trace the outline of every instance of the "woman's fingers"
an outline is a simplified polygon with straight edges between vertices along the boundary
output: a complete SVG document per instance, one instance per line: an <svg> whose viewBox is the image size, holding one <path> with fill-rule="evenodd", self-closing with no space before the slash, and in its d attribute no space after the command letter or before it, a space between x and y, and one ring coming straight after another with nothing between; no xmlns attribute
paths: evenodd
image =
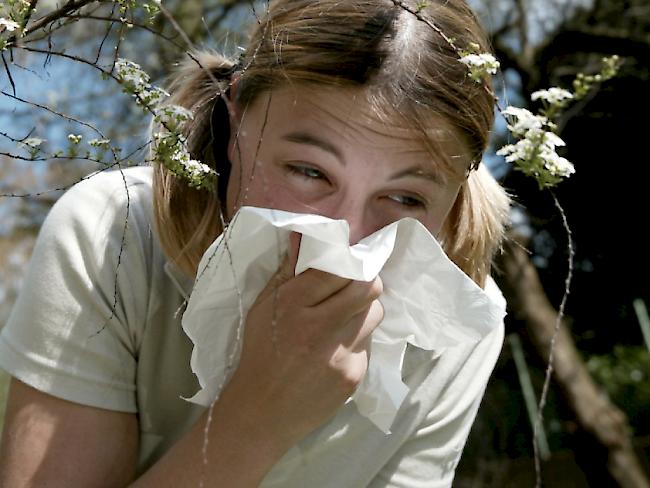
<svg viewBox="0 0 650 488"><path fill-rule="evenodd" d="M289 255L286 255L280 264L279 268L269 281L265 287L260 293L256 299L256 303L262 302L272 295L278 293L278 291L283 284L294 278L295 263L292 263Z"/></svg>
<svg viewBox="0 0 650 488"><path fill-rule="evenodd" d="M299 275L295 276L295 271L302 234L292 232L289 237L289 249L278 270L258 297L258 302L269 296L272 292L277 293L282 286L282 294L295 305L303 307L311 307L319 304L347 286L352 281L320 270L308 269Z"/></svg>
<svg viewBox="0 0 650 488"><path fill-rule="evenodd" d="M383 292L383 282L378 275L375 279L369 282L359 281L351 281L342 289L316 305L319 312L329 316L344 319L349 319L350 317L367 309L372 302L380 297Z"/></svg>
<svg viewBox="0 0 650 488"><path fill-rule="evenodd" d="M265 399L265 410L274 423L286 424L298 439L330 417L359 385L367 371L371 334L383 318L383 307L377 299L383 291L381 278L366 282L353 281L312 269L293 277L295 266L291 251L249 312L246 321L245 335L240 362L231 382L245 386L245 391L256 391L256 397Z"/></svg>
<svg viewBox="0 0 650 488"><path fill-rule="evenodd" d="M283 286L283 293L285 292L292 298L293 302L304 307L312 307L318 305L343 289L353 281L351 280L318 270L312 269L308 269Z"/></svg>
<svg viewBox="0 0 650 488"><path fill-rule="evenodd" d="M258 298L256 311L251 318L253 323L267 322L276 320L278 337L284 337L286 341L284 345L290 348L295 347L300 350L323 351L332 351L332 347L342 347L352 353L368 349L369 339L373 331L383 319L384 313L381 303L377 300L383 292L382 278L377 277L370 282L354 281L314 269L310 269L294 277L299 234L290 236L290 250L277 271Z"/></svg>
<svg viewBox="0 0 650 488"><path fill-rule="evenodd" d="M369 334L383 318L383 308L377 300L383 292L383 284L380 277L376 277L372 282L353 281L316 270L310 269L283 284L279 292L284 304L288 302L293 306L297 306L303 310L306 323L300 327L309 329L309 332L301 329L301 334L307 333L325 339L340 336L339 330L344 328L348 330L342 335L351 341L357 333ZM362 327L367 319L368 323L366 327Z"/></svg>
<svg viewBox="0 0 650 488"><path fill-rule="evenodd" d="M288 254L281 263L279 268L257 298L258 303L274 293L296 306L306 308L312 307L321 303L344 288L353 281L315 269L309 269L297 276L294 276L295 265Z"/></svg>
<svg viewBox="0 0 650 488"><path fill-rule="evenodd" d="M360 312L352 317L340 330L337 340L350 351L357 352L368 349L372 333L378 326L384 318L384 309L379 300L373 300L370 305Z"/></svg>

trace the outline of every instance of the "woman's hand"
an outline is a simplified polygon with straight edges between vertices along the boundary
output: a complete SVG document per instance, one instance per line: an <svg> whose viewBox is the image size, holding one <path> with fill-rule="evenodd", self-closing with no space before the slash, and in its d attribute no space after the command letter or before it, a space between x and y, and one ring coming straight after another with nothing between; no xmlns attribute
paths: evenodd
<svg viewBox="0 0 650 488"><path fill-rule="evenodd" d="M133 483L133 487L163 487L196 486L203 482L206 486L257 487L267 472L289 448L334 414L356 388L368 368L370 334L383 318L383 309L377 300L383 289L379 278L370 283L351 281L313 269L293 277L294 258L286 260L252 307L247 318L240 365L210 413L206 412L188 432L150 469ZM74 404L48 395L14 380L10 397L0 465L0 485L15 486L124 486L134 475L137 452L137 419L134 415Z"/></svg>
<svg viewBox="0 0 650 488"><path fill-rule="evenodd" d="M311 269L294 277L296 246L292 246L294 258L287 258L279 270L256 300L247 317L240 363L222 396L238 397L243 408L254 410L250 413L257 423L264 423L263 431L275 434L277 440L291 446L329 418L355 390L367 371L369 357L370 335L383 318L383 308L377 299L382 294L382 283L379 277L370 282L353 281L320 271Z"/></svg>

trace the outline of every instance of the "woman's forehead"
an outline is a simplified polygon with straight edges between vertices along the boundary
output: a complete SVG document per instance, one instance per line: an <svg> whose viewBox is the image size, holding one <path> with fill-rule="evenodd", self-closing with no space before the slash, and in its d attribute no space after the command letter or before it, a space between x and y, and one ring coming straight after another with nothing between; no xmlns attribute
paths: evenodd
<svg viewBox="0 0 650 488"><path fill-rule="evenodd" d="M398 152L431 154L433 144L436 153L441 152L457 161L470 158L468 148L457 131L442 117L432 113L426 115L405 113L400 107L379 106L380 103L370 90L362 88L298 84L276 88L258 97L255 102L259 111L268 112L268 126L278 131L291 129L305 131L315 131L321 135L332 134L357 143L383 147Z"/></svg>

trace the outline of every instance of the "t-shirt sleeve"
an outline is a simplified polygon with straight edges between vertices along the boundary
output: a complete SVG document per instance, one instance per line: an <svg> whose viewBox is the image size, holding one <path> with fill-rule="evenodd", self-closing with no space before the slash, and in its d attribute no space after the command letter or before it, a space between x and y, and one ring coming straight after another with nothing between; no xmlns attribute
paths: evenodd
<svg viewBox="0 0 650 488"><path fill-rule="evenodd" d="M126 412L136 412L135 385L138 344L145 319L148 296L146 256L143 250L149 237L145 202L147 185L140 180L124 178L120 172L99 173L72 188L57 201L41 228L23 286L9 319L0 336L0 366L16 378L41 391L63 399L91 406Z"/></svg>
<svg viewBox="0 0 650 488"><path fill-rule="evenodd" d="M474 346L468 349L463 347L453 348L445 352L447 356L435 374L444 374L453 371L453 376L431 410L417 429L374 478L368 488L447 488L452 486L454 475L470 430L475 418L489 378L501 350L503 342L504 329L502 323Z"/></svg>

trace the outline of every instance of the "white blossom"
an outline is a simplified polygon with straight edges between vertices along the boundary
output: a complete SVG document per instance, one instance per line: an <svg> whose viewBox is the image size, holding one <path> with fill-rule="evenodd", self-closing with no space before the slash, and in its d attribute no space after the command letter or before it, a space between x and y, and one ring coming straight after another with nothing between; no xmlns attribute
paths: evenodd
<svg viewBox="0 0 650 488"><path fill-rule="evenodd" d="M20 29L20 25L16 22L10 19L4 18L5 17L0 17L0 27L3 27L8 31L12 32L18 29Z"/></svg>
<svg viewBox="0 0 650 488"><path fill-rule="evenodd" d="M155 132L153 136L152 155L155 160L177 176L186 180L191 188L213 188L216 183L217 172L202 162L192 159L186 145L186 139L182 132L184 124L193 118L193 113L186 108L176 105L160 106L164 99L170 96L168 92L151 84L150 78L138 64L120 57L115 63L116 77L123 87L124 91L134 96L137 104L142 106L154 113L154 123L162 127L160 132Z"/></svg>
<svg viewBox="0 0 650 488"><path fill-rule="evenodd" d="M169 97L169 93L162 89L151 84L149 75L137 64L131 61L119 57L115 64L116 72L116 77L123 87L125 92L134 96L137 104L152 110L154 106L160 104L165 98Z"/></svg>
<svg viewBox="0 0 650 488"><path fill-rule="evenodd" d="M43 143L47 140L36 137L31 137L19 142L24 146L27 146L31 148L37 148Z"/></svg>
<svg viewBox="0 0 650 488"><path fill-rule="evenodd" d="M83 137L82 135L69 134L67 137L67 138L71 143L76 145L80 143Z"/></svg>
<svg viewBox="0 0 650 488"><path fill-rule="evenodd" d="M125 87L136 93L141 92L150 88L149 80L150 81L149 75L137 64L123 58L118 58L115 64L117 78Z"/></svg>
<svg viewBox="0 0 650 488"><path fill-rule="evenodd" d="M500 66L500 64L492 54L486 53L470 53L462 56L459 60L460 62L468 67L470 72L469 75L471 79L477 82L481 82L486 76L496 74Z"/></svg>
<svg viewBox="0 0 650 488"><path fill-rule="evenodd" d="M508 122L508 129L510 129L513 134L519 137L523 137L531 130L538 130L540 129L549 122L547 118L542 116L536 115L526 109L510 106L509 106L501 112L505 116L510 116L510 120ZM511 121L513 117L515 120Z"/></svg>
<svg viewBox="0 0 650 488"><path fill-rule="evenodd" d="M500 65L500 64L492 54L486 53L482 53L480 54L469 54L464 56L460 58L460 62L468 66L485 67L488 72L495 75Z"/></svg>
<svg viewBox="0 0 650 488"><path fill-rule="evenodd" d="M185 169L194 177L198 176L199 177L204 175L213 173L214 171L207 165L196 160L190 159L184 163Z"/></svg>
<svg viewBox="0 0 650 488"><path fill-rule="evenodd" d="M540 99L552 105L556 105L561 106L565 104L569 100L573 99L574 95L570 91L556 87L552 87L546 90L539 90L535 92L531 95L531 100L535 101Z"/></svg>
<svg viewBox="0 0 650 488"><path fill-rule="evenodd" d="M164 90L158 87L150 86L148 89L144 90L139 93L139 100L136 102L145 106L150 107L154 106L162 102L166 98L170 96L170 94Z"/></svg>
<svg viewBox="0 0 650 488"><path fill-rule="evenodd" d="M535 177L542 188L554 185L575 172L573 165L566 159L557 154L556 148L565 146L565 142L553 132L555 125L545 117L536 115L525 109L514 107L509 107L502 111L503 115L508 117L508 127L519 140L514 144L506 145L497 151L497 155L504 156L506 161L513 164L524 173Z"/></svg>
<svg viewBox="0 0 650 488"><path fill-rule="evenodd" d="M526 139L522 139L515 144L510 144L504 146L495 153L501 156L505 156L506 162L512 163L519 160L523 160L527 159L532 152L533 146L530 141Z"/></svg>
<svg viewBox="0 0 650 488"><path fill-rule="evenodd" d="M199 188L213 188L216 182L217 172L207 165L191 158L190 154L186 147L186 141L184 137L173 133L157 132L154 136L153 154L156 161L162 164L177 176L186 179L190 187Z"/></svg>
<svg viewBox="0 0 650 488"><path fill-rule="evenodd" d="M572 163L566 159L559 156L554 152L546 155L544 159L544 164L547 169L555 176L566 178L575 173L575 169Z"/></svg>
<svg viewBox="0 0 650 488"><path fill-rule="evenodd" d="M88 141L88 144L93 147L100 147L107 148L110 142L110 139L99 139L95 138Z"/></svg>
<svg viewBox="0 0 650 488"><path fill-rule="evenodd" d="M549 147L553 149L556 147L562 147L566 145L564 141L558 136L554 133L549 131L545 131L543 137L542 145Z"/></svg>
<svg viewBox="0 0 650 488"><path fill-rule="evenodd" d="M155 110L155 120L169 130L173 131L180 130L182 124L192 119L193 119L193 114L190 110L178 105L168 105L166 106L160 107Z"/></svg>

